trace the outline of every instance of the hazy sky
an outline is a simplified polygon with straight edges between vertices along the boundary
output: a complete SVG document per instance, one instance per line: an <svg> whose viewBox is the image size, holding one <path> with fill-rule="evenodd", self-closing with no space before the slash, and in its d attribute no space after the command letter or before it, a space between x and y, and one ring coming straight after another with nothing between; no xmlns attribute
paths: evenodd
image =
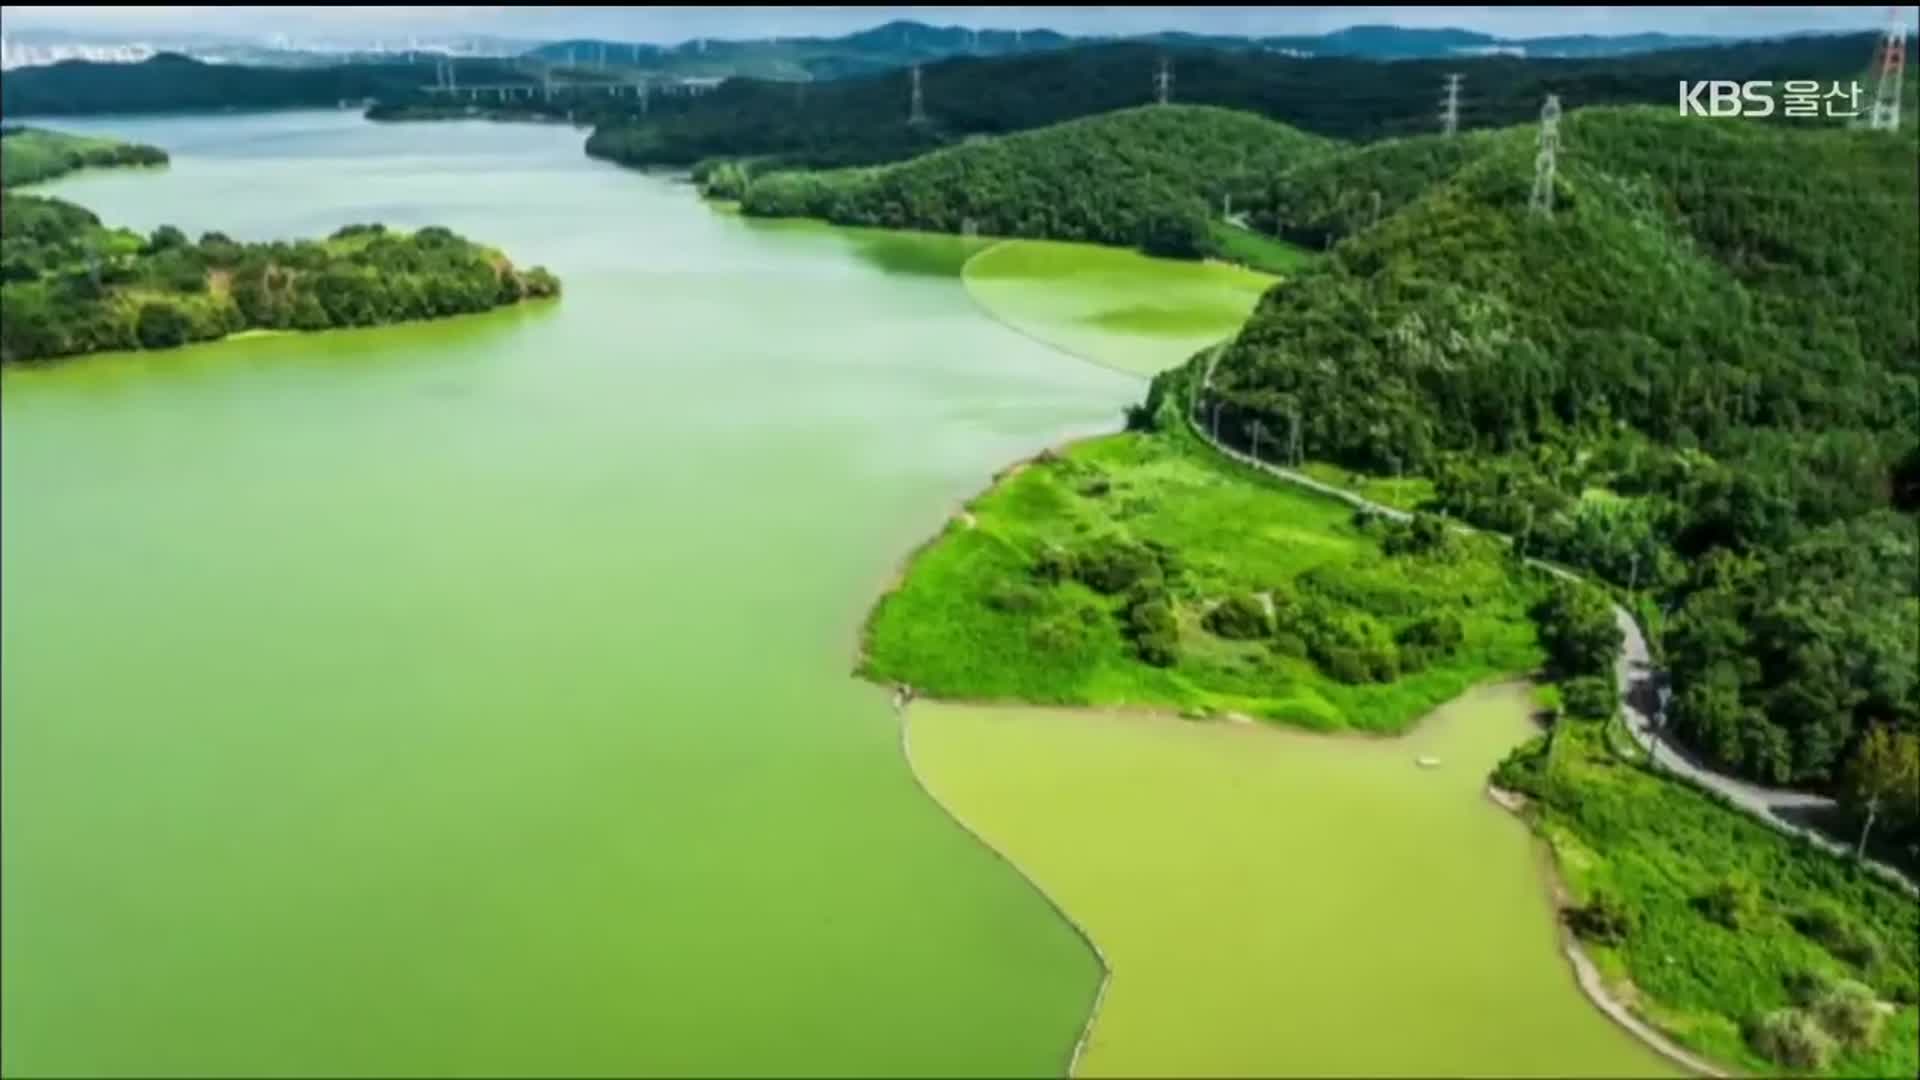
<svg viewBox="0 0 1920 1080"><path fill-rule="evenodd" d="M1466 28L1513 36L1651 31L1749 36L1804 30L1872 29L1885 25L1886 7L1131 7L715 7L592 8L572 7L58 7L0 6L0 19L10 28L57 28L78 33L222 33L251 36L272 33L361 37L461 33L540 38L596 35L625 40L675 42L698 36L748 38L849 32L897 18L981 28L1052 28L1079 33L1131 33L1167 29L1236 34L1317 33L1360 24ZM1910 25L1920 21L1920 9L1906 8Z"/></svg>

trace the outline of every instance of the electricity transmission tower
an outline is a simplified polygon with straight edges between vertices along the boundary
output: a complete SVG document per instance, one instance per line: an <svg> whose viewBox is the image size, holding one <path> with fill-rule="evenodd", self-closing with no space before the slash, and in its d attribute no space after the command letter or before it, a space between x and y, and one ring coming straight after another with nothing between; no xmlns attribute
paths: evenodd
<svg viewBox="0 0 1920 1080"><path fill-rule="evenodd" d="M1449 137L1457 132L1459 111L1459 91L1463 74L1452 73L1447 76L1447 93L1442 113L1443 133Z"/></svg>
<svg viewBox="0 0 1920 1080"><path fill-rule="evenodd" d="M1878 79L1875 98L1869 116L1868 128L1875 130L1899 131L1903 67L1906 49L1906 32L1900 16L1901 8L1891 8L1889 23L1879 45L1877 61Z"/></svg>
<svg viewBox="0 0 1920 1080"><path fill-rule="evenodd" d="M1541 128L1535 166L1535 178L1530 200L1530 210L1544 217L1552 217L1552 196L1558 141L1558 123L1561 112L1559 96L1551 93L1546 98L1541 114Z"/></svg>
<svg viewBox="0 0 1920 1080"><path fill-rule="evenodd" d="M920 125L926 122L924 109L921 66L916 63L911 66L911 95L909 125Z"/></svg>
<svg viewBox="0 0 1920 1080"><path fill-rule="evenodd" d="M1159 60L1158 69L1154 78L1157 104L1164 105L1169 103L1172 75L1168 61L1164 57Z"/></svg>

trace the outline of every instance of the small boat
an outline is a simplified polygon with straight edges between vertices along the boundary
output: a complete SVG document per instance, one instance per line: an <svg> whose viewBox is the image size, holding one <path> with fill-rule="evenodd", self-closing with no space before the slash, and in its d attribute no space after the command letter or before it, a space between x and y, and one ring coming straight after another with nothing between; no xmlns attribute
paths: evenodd
<svg viewBox="0 0 1920 1080"><path fill-rule="evenodd" d="M1441 763L1439 757L1427 756L1422 756L1416 759L1416 763L1419 767L1426 768L1432 768L1436 767Z"/></svg>

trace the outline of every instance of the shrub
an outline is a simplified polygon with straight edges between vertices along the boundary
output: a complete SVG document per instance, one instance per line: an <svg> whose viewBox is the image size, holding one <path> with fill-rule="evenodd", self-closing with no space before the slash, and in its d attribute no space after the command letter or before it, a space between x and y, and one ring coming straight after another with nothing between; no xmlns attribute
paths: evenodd
<svg viewBox="0 0 1920 1080"><path fill-rule="evenodd" d="M1390 648L1372 647L1361 650L1361 658L1372 681L1384 683L1394 681L1399 675L1399 658L1397 652Z"/></svg>
<svg viewBox="0 0 1920 1080"><path fill-rule="evenodd" d="M1841 1042L1854 1046L1869 1045L1877 1037L1883 1017L1871 988L1857 981L1845 980L1832 985L1814 1004L1813 1012L1821 1027Z"/></svg>
<svg viewBox="0 0 1920 1080"><path fill-rule="evenodd" d="M1800 1009L1782 1008L1767 1014L1754 1028L1749 1038L1756 1051L1772 1061L1798 1069L1815 1070L1823 1069L1831 1058L1834 1048L1833 1040L1810 1015Z"/></svg>
<svg viewBox="0 0 1920 1080"><path fill-rule="evenodd" d="M1568 925L1577 935L1604 945L1620 945L1634 931L1633 913L1608 892L1596 890L1586 905L1568 910L1565 917Z"/></svg>
<svg viewBox="0 0 1920 1080"><path fill-rule="evenodd" d="M160 301L150 301L140 306L136 319L136 334L142 348L157 349L179 346L188 340L190 324L186 315L178 306Z"/></svg>
<svg viewBox="0 0 1920 1080"><path fill-rule="evenodd" d="M1382 539L1382 550L1390 555L1421 555L1446 552L1450 538L1449 531L1443 519L1431 514L1419 513L1409 521L1397 521L1387 526Z"/></svg>
<svg viewBox="0 0 1920 1080"><path fill-rule="evenodd" d="M1539 796L1546 751L1546 740L1544 736L1537 736L1511 751L1494 770L1491 778L1494 785L1507 790L1535 796Z"/></svg>
<svg viewBox="0 0 1920 1080"><path fill-rule="evenodd" d="M1055 616L1042 619L1034 623L1028 632L1028 641L1036 650L1057 655L1078 651L1086 640L1086 626L1076 619L1063 616Z"/></svg>
<svg viewBox="0 0 1920 1080"><path fill-rule="evenodd" d="M1053 584L1076 577L1077 562L1072 552L1059 547L1048 547L1041 552L1032 567L1033 574L1036 579Z"/></svg>
<svg viewBox="0 0 1920 1080"><path fill-rule="evenodd" d="M1752 925L1760 913L1761 901L1758 889L1751 880L1743 876L1725 878L1694 900L1695 907L1708 919L1732 930L1738 930Z"/></svg>
<svg viewBox="0 0 1920 1080"><path fill-rule="evenodd" d="M1821 945L1833 956L1863 970L1870 968L1880 961L1882 953L1881 944L1872 932L1855 924L1843 909L1829 900L1816 900L1788 920L1799 933Z"/></svg>
<svg viewBox="0 0 1920 1080"><path fill-rule="evenodd" d="M1337 681L1351 685L1358 685L1370 680L1370 669L1360 650L1336 646L1315 651L1315 661L1327 675Z"/></svg>
<svg viewBox="0 0 1920 1080"><path fill-rule="evenodd" d="M1178 660L1178 628L1165 593L1141 589L1131 597L1125 613L1127 632L1142 660L1156 667L1171 667Z"/></svg>
<svg viewBox="0 0 1920 1080"><path fill-rule="evenodd" d="M1270 644L1271 651L1277 656L1296 659L1305 659L1309 653L1307 642L1297 634L1289 631L1284 631L1275 635Z"/></svg>
<svg viewBox="0 0 1920 1080"><path fill-rule="evenodd" d="M1403 647L1417 647L1438 655L1448 655L1457 649L1464 641L1464 630L1459 619L1451 615L1436 615L1422 619L1403 628L1396 636L1396 641Z"/></svg>
<svg viewBox="0 0 1920 1080"><path fill-rule="evenodd" d="M1579 719L1598 720L1610 719L1616 711L1618 702L1616 686L1612 679L1595 676L1584 676L1568 680L1562 685L1561 698L1566 714Z"/></svg>
<svg viewBox="0 0 1920 1080"><path fill-rule="evenodd" d="M1272 628L1265 606L1258 598L1248 594L1236 594L1228 597L1207 613L1204 623L1210 631L1221 637L1234 640L1251 640L1267 636Z"/></svg>
<svg viewBox="0 0 1920 1080"><path fill-rule="evenodd" d="M1399 649L1399 667L1402 672L1409 674L1424 670L1439 658L1439 654L1428 648L1417 646L1404 646Z"/></svg>
<svg viewBox="0 0 1920 1080"><path fill-rule="evenodd" d="M1095 498L1102 497L1110 493L1112 486L1111 480L1103 474L1093 478L1080 486L1078 490L1081 495Z"/></svg>
<svg viewBox="0 0 1920 1080"><path fill-rule="evenodd" d="M986 598L987 606L998 611L1015 614L1025 614L1038 610L1045 605L1046 595L1039 589L1025 582L1009 581L996 584L988 592Z"/></svg>
<svg viewBox="0 0 1920 1080"><path fill-rule="evenodd" d="M1152 551L1141 545L1117 538L1105 538L1094 543L1077 555L1076 578L1099 592L1109 595L1120 594L1141 585L1156 584L1164 577L1159 562Z"/></svg>

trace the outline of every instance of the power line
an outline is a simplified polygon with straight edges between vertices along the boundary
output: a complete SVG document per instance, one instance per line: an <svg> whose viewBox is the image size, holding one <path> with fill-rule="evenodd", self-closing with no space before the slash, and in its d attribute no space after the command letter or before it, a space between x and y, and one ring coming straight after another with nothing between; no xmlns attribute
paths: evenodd
<svg viewBox="0 0 1920 1080"><path fill-rule="evenodd" d="M909 125L920 125L926 122L924 108L922 84L922 74L920 65L916 63L911 66L911 92L910 113L908 121Z"/></svg>
<svg viewBox="0 0 1920 1080"><path fill-rule="evenodd" d="M1890 9L1889 24L1881 39L1878 58L1879 79L1868 125L1870 129L1897 132L1899 128L1902 80L1906 47L1906 36L1899 6Z"/></svg>
<svg viewBox="0 0 1920 1080"><path fill-rule="evenodd" d="M1556 154L1558 147L1558 126L1561 110L1558 94L1551 94L1546 97L1541 114L1541 128L1535 166L1535 178L1529 206L1531 211L1547 218L1552 216L1552 196Z"/></svg>

